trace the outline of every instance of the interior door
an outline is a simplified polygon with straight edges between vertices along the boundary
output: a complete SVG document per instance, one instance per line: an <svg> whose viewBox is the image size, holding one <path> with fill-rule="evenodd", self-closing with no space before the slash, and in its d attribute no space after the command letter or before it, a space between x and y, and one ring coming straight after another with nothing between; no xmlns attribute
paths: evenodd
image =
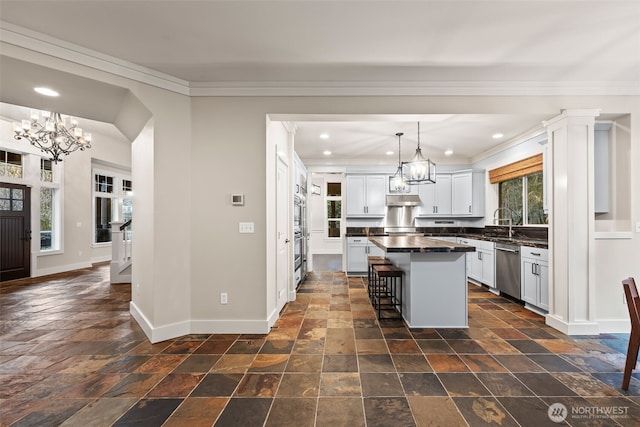
<svg viewBox="0 0 640 427"><path fill-rule="evenodd" d="M287 292L292 275L291 261L292 255L290 254L291 240L289 233L290 218L289 211L290 206L289 187L289 167L283 160L278 157L277 162L277 185L276 189L277 195L277 257L276 280L276 306L279 311L283 308L288 299Z"/></svg>
<svg viewBox="0 0 640 427"><path fill-rule="evenodd" d="M30 242L31 238L30 221L30 189L23 185L0 183L0 281L11 280L30 276L30 257L31 247Z"/></svg>

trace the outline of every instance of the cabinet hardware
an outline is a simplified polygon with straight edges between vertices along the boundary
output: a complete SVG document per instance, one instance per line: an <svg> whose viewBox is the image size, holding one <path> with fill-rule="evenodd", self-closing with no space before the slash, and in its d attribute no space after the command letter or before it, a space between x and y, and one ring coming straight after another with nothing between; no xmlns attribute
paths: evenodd
<svg viewBox="0 0 640 427"><path fill-rule="evenodd" d="M542 255L540 254L542 253L535 253L531 252L531 255L538 256Z"/></svg>
<svg viewBox="0 0 640 427"><path fill-rule="evenodd" d="M473 206L469 205L469 213L473 212L472 211L472 207Z"/></svg>
<svg viewBox="0 0 640 427"><path fill-rule="evenodd" d="M531 264L532 270L532 274L535 275L536 275L536 267L535 269L536 264L534 263Z"/></svg>

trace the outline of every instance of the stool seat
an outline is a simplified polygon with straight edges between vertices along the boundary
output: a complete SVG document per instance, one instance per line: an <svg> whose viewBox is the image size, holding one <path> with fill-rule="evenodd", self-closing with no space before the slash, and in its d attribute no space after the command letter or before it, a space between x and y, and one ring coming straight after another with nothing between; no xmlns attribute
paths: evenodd
<svg viewBox="0 0 640 427"><path fill-rule="evenodd" d="M368 294L371 299L372 295L372 288L376 282L377 278L373 269L373 266L378 265L386 264L390 265L393 263L386 258L382 256L369 256L367 260L368 260L368 273L367 277L368 281L367 283L368 287Z"/></svg>
<svg viewBox="0 0 640 427"><path fill-rule="evenodd" d="M374 269L376 273L379 277L401 277L403 273L401 269L400 269L394 265L390 264L381 264L379 265L374 265Z"/></svg>

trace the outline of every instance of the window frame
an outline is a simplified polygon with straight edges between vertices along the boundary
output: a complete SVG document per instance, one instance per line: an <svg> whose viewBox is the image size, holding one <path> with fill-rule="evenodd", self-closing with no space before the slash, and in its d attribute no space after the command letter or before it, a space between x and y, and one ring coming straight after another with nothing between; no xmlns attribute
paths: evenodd
<svg viewBox="0 0 640 427"><path fill-rule="evenodd" d="M98 197L107 198L111 199L111 221L121 221L123 217L123 208L124 200L131 199L131 191L125 191L123 188L125 180L129 182L133 188L132 178L130 173L125 171L119 172L101 168L93 163L91 176L92 196L92 227L91 248L111 247L113 241L103 242L96 242L96 211L97 205L96 201ZM96 190L96 175L100 175L112 178L112 192L104 192Z"/></svg>
<svg viewBox="0 0 640 427"><path fill-rule="evenodd" d="M329 241L341 240L344 236L343 227L343 215L344 217L343 208L344 202L343 198L344 186L343 181L339 180L337 181L325 181L325 194L323 206L324 214L324 238ZM328 213L328 201L340 201L340 218L329 218ZM329 221L337 221L339 225L338 228L340 232L339 236L329 236ZM328 191L331 184L340 184L340 196L330 196Z"/></svg>

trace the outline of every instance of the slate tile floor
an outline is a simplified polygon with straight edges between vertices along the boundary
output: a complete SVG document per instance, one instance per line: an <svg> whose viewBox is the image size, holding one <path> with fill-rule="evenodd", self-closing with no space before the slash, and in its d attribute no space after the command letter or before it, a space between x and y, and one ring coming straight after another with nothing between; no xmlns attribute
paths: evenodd
<svg viewBox="0 0 640 427"><path fill-rule="evenodd" d="M554 425L547 412L553 403L563 403L569 412L563 425L585 426L640 425L640 375L635 373L628 393L620 389L628 335L569 337L545 326L541 317L478 286L469 285L469 329L409 330L398 320L378 324L368 300L363 278L346 278L342 272L313 273L300 288L297 300L287 305L279 321L268 335L191 335L151 345L129 314L130 286L108 284L108 266L104 266L40 279L7 282L0 285L0 424L20 426L332 426L535 426Z"/></svg>

